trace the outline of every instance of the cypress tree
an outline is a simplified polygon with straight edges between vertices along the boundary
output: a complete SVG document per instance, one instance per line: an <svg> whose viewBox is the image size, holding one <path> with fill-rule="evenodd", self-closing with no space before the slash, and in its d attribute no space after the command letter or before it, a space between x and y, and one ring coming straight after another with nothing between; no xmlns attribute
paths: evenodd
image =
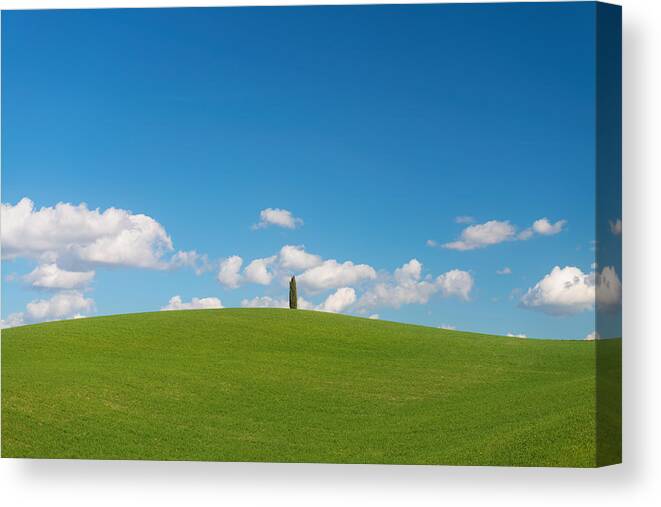
<svg viewBox="0 0 661 507"><path fill-rule="evenodd" d="M290 309L297 309L297 289L295 276L292 276L290 281L289 290L289 305Z"/></svg>

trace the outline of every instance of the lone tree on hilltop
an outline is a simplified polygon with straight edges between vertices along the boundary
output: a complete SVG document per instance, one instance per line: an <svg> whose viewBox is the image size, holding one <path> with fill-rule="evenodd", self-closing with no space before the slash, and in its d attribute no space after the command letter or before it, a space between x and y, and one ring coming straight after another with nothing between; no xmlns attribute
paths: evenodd
<svg viewBox="0 0 661 507"><path fill-rule="evenodd" d="M289 288L289 309L297 309L297 289L295 276L292 276L290 281Z"/></svg>

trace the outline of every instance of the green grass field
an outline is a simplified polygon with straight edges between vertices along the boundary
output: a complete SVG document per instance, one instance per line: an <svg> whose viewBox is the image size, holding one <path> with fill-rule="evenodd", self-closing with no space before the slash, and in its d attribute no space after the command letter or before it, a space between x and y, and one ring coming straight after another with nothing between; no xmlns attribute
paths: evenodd
<svg viewBox="0 0 661 507"><path fill-rule="evenodd" d="M596 342L531 340L466 333L316 312L273 309L225 309L145 313L54 322L4 330L2 334L2 453L4 457L307 462L563 466L596 466ZM612 375L619 375L621 340L599 341L600 354L609 360ZM599 463L619 460L619 446L613 445Z"/></svg>

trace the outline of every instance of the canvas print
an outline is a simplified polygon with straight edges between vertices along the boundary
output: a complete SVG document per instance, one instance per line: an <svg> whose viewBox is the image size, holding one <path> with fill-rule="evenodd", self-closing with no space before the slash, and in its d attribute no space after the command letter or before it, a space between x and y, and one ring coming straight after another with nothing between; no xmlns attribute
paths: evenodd
<svg viewBox="0 0 661 507"><path fill-rule="evenodd" d="M596 2L2 11L2 408L2 458L42 458L591 467L621 462L621 239L621 8Z"/></svg>

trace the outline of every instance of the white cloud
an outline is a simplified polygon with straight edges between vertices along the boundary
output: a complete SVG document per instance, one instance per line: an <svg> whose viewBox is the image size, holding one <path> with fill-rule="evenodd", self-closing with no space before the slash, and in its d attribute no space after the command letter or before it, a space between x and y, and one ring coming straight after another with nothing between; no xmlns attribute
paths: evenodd
<svg viewBox="0 0 661 507"><path fill-rule="evenodd" d="M317 266L323 262L320 256L306 252L302 246L286 245L280 249L278 257L281 268L294 271L305 270Z"/></svg>
<svg viewBox="0 0 661 507"><path fill-rule="evenodd" d="M456 296L462 299L468 299L473 283L472 276L467 272L459 270L452 270L439 276L434 280L429 276L423 279L421 275L422 265L417 259L413 259L396 270L389 280L381 281L368 288L362 295L358 303L360 308L389 307L397 308L409 304L426 304L432 295L441 291L445 297Z"/></svg>
<svg viewBox="0 0 661 507"><path fill-rule="evenodd" d="M272 257L255 259L244 269L244 276L246 281L263 285L269 285L273 279L274 275L269 269L270 265L276 260L276 256L270 256Z"/></svg>
<svg viewBox="0 0 661 507"><path fill-rule="evenodd" d="M302 298L299 293L298 304L299 308L333 312L346 312L354 309L363 314L367 314L369 309L379 307L388 307L397 308L407 304L426 304L434 294L440 293L445 297L456 297L463 300L468 300L475 281L469 272L454 269L434 278L430 275L422 277L422 264L416 259L412 259L398 268L391 274L383 273L377 278L376 273L370 266L354 264L350 262L339 264L335 260L325 261L320 265L305 271L302 275L297 276L298 285L307 287L314 292L321 292L330 288L338 288L320 304L314 304ZM260 296L242 300L241 307L288 307L288 300L284 298L275 298L268 296ZM347 285L336 287L344 281L350 283L367 280L360 298L356 289ZM266 260L274 263L271 257Z"/></svg>
<svg viewBox="0 0 661 507"><path fill-rule="evenodd" d="M474 286L474 281L470 273L458 269L454 269L443 274L437 278L436 283L441 289L445 297L455 296L466 301L470 298L470 292Z"/></svg>
<svg viewBox="0 0 661 507"><path fill-rule="evenodd" d="M241 302L241 307L248 308L289 308L289 301L285 298L278 298L267 296L259 296L249 299L243 299ZM298 308L306 310L321 310L323 305L316 305L305 299L299 295L298 298Z"/></svg>
<svg viewBox="0 0 661 507"><path fill-rule="evenodd" d="M365 308L388 307L399 308L403 305L414 304L425 304L429 301L430 297L438 291L438 287L432 282L423 281L408 285L399 285L391 283L378 283L363 293L360 299L359 306Z"/></svg>
<svg viewBox="0 0 661 507"><path fill-rule="evenodd" d="M508 335L506 336L511 337L521 338L523 339L527 338L527 335L520 333L510 333L512 332L506 334Z"/></svg>
<svg viewBox="0 0 661 507"><path fill-rule="evenodd" d="M599 310L606 311L617 311L621 305L622 289L621 282L613 266L605 266L601 272L584 273L577 267L567 266L563 268L557 266L533 287L528 290L521 300L521 305L526 308L535 309L551 315L570 315L593 309L596 303Z"/></svg>
<svg viewBox="0 0 661 507"><path fill-rule="evenodd" d="M459 239L453 242L443 244L443 248L463 251L481 248L501 243L507 241L526 240L532 237L536 234L545 236L554 235L562 231L567 222L566 220L562 220L552 223L546 218L542 218L535 221L532 226L523 230L517 234L517 228L508 221L504 221L492 220L482 224L472 225L464 229L461 234ZM429 242L434 240L429 240L428 245L433 246Z"/></svg>
<svg viewBox="0 0 661 507"><path fill-rule="evenodd" d="M82 287L86 285L95 277L95 271L74 272L76 271L67 271L60 268L54 263L42 264L38 266L31 272L22 278L34 287L52 289L72 289Z"/></svg>
<svg viewBox="0 0 661 507"><path fill-rule="evenodd" d="M599 333L595 331L593 331L589 333L584 339L588 341L592 341L600 339Z"/></svg>
<svg viewBox="0 0 661 507"><path fill-rule="evenodd" d="M463 215L455 217L455 223L461 224L465 224L474 223L475 221L474 217L465 215Z"/></svg>
<svg viewBox="0 0 661 507"><path fill-rule="evenodd" d="M601 272L596 274L596 301L598 309L602 311L606 311L610 312L617 311L620 307L622 299L622 285L618 275L613 266L605 266Z"/></svg>
<svg viewBox="0 0 661 507"><path fill-rule="evenodd" d="M318 310L320 305L316 305L313 303L309 301L304 298L299 294L298 296L297 305L298 309L309 310Z"/></svg>
<svg viewBox="0 0 661 507"><path fill-rule="evenodd" d="M209 297L199 298L193 297L190 302L183 302L181 296L177 295L171 298L166 306L162 307L160 311L180 310L203 309L216 309L223 308L221 300L215 297Z"/></svg>
<svg viewBox="0 0 661 507"><path fill-rule="evenodd" d="M24 312L16 312L18 313L13 313L8 316L7 319L0 319L0 329L3 329L20 326L25 324L24 317Z"/></svg>
<svg viewBox="0 0 661 507"><path fill-rule="evenodd" d="M567 222L566 220L559 220L553 224L546 218L542 218L535 221L532 226L533 231L541 235L554 235L560 233L563 229Z"/></svg>
<svg viewBox="0 0 661 507"><path fill-rule="evenodd" d="M243 299L241 302L241 307L248 308L289 308L289 301L286 299L280 299L274 298L267 296L260 296L250 299Z"/></svg>
<svg viewBox="0 0 661 507"><path fill-rule="evenodd" d="M78 318L90 313L94 310L94 300L84 297L82 293L78 291L63 291L57 293L49 299L44 299L34 300L27 304L24 312L11 313L6 320L2 320L0 327L12 327L25 324L29 324L47 321Z"/></svg>
<svg viewBox="0 0 661 507"><path fill-rule="evenodd" d="M459 240L444 244L444 248L458 250L470 250L485 247L514 239L516 231L516 228L507 221L492 220L482 224L472 225L464 229L461 234Z"/></svg>
<svg viewBox="0 0 661 507"><path fill-rule="evenodd" d="M324 260L318 255L307 253L303 246L284 245L277 254L269 257L255 259L248 264L241 274L240 270L243 262L242 257L234 256L222 261L218 278L221 283L228 287L235 288L245 282L269 285L276 279L285 284L291 275L295 274L300 288L315 292L352 285L363 280L376 278L376 272L372 267L365 264L355 264L350 261L340 263L334 259Z"/></svg>
<svg viewBox="0 0 661 507"><path fill-rule="evenodd" d="M303 225L303 220L294 216L289 210L276 208L268 208L260 211L260 221L252 227L255 229L259 229L269 227L271 225L289 229L294 229L302 225Z"/></svg>
<svg viewBox="0 0 661 507"><path fill-rule="evenodd" d="M319 310L327 312L339 313L344 311L356 302L356 293L354 289L349 287L338 288L338 290L327 297L325 301L318 307Z"/></svg>
<svg viewBox="0 0 661 507"><path fill-rule="evenodd" d="M614 221L610 220L609 221L610 230L613 235L620 236L622 233L622 223L621 219L618 218L618 219Z"/></svg>
<svg viewBox="0 0 661 507"><path fill-rule="evenodd" d="M364 264L355 264L350 261L338 263L335 259L325 261L321 264L304 271L297 279L299 286L314 291L318 291L345 286L352 285L361 281L376 278L376 272L371 266Z"/></svg>
<svg viewBox="0 0 661 507"><path fill-rule="evenodd" d="M75 271L86 271L91 266L121 266L156 269L168 269L172 264L163 257L173 249L172 241L162 225L149 216L111 207L102 212L98 209L89 209L85 203L76 205L61 202L51 207L35 208L34 202L24 197L16 205L2 204L1 219L3 259L12 259L20 257L35 259L43 263L57 263L60 267Z"/></svg>
<svg viewBox="0 0 661 507"><path fill-rule="evenodd" d="M34 322L75 317L77 315L89 313L94 310L94 300L84 297L82 293L78 291L65 291L56 294L49 299L36 300L27 304L25 316L28 321Z"/></svg>
<svg viewBox="0 0 661 507"><path fill-rule="evenodd" d="M438 327L441 329L448 330L456 330L456 326L451 325L447 324L440 324L442 325Z"/></svg>
<svg viewBox="0 0 661 507"><path fill-rule="evenodd" d="M177 268L178 267L189 267L194 270L195 274L200 275L213 269L213 265L206 254L199 254L194 250L189 251L179 251L173 256L170 262L171 267Z"/></svg>
<svg viewBox="0 0 661 507"><path fill-rule="evenodd" d="M240 274L240 270L243 263L243 259L236 255L221 260L219 271L217 277L218 281L223 285L229 288L236 288L240 285L242 278Z"/></svg>
<svg viewBox="0 0 661 507"><path fill-rule="evenodd" d="M505 267L496 271L496 274L501 275L510 275L512 272L511 268L507 267Z"/></svg>
<svg viewBox="0 0 661 507"><path fill-rule="evenodd" d="M374 314L370 314L368 318L372 320L378 320L380 319L380 315L376 313Z"/></svg>
<svg viewBox="0 0 661 507"><path fill-rule="evenodd" d="M579 313L593 308L595 300L595 278L594 273L585 274L577 267L567 266L563 268L555 266L552 271L548 274L533 287L528 290L521 300L521 306L541 311L550 315L566 315Z"/></svg>
<svg viewBox="0 0 661 507"><path fill-rule="evenodd" d="M429 239L426 241L426 245L430 247L435 247L439 246L437 242L435 240Z"/></svg>
<svg viewBox="0 0 661 507"><path fill-rule="evenodd" d="M227 287L236 287L245 281L269 286L276 278L285 284L293 272L303 269L302 273L296 275L299 292L317 293L339 288L322 303L317 305L304 300L299 293L299 308L343 312L356 305L360 312L366 313L369 308L380 306L399 307L405 304L425 304L433 294L440 292L445 297L454 296L468 301L474 282L470 273L459 270L452 270L434 279L429 274L422 280L422 265L417 259L413 259L398 268L391 274L383 273L378 276L374 268L366 264L355 264L349 260L341 263L334 259L323 260L320 256L306 252L302 246L285 245L277 255L253 260L241 273L242 259L236 256L223 260L218 278ZM264 296L241 301L243 307L288 307L288 300ZM358 296L358 290L362 290L362 296ZM360 284L357 289L350 286Z"/></svg>
<svg viewBox="0 0 661 507"><path fill-rule="evenodd" d="M421 279L422 265L415 257L394 271L394 278L397 283L401 285L411 284Z"/></svg>

